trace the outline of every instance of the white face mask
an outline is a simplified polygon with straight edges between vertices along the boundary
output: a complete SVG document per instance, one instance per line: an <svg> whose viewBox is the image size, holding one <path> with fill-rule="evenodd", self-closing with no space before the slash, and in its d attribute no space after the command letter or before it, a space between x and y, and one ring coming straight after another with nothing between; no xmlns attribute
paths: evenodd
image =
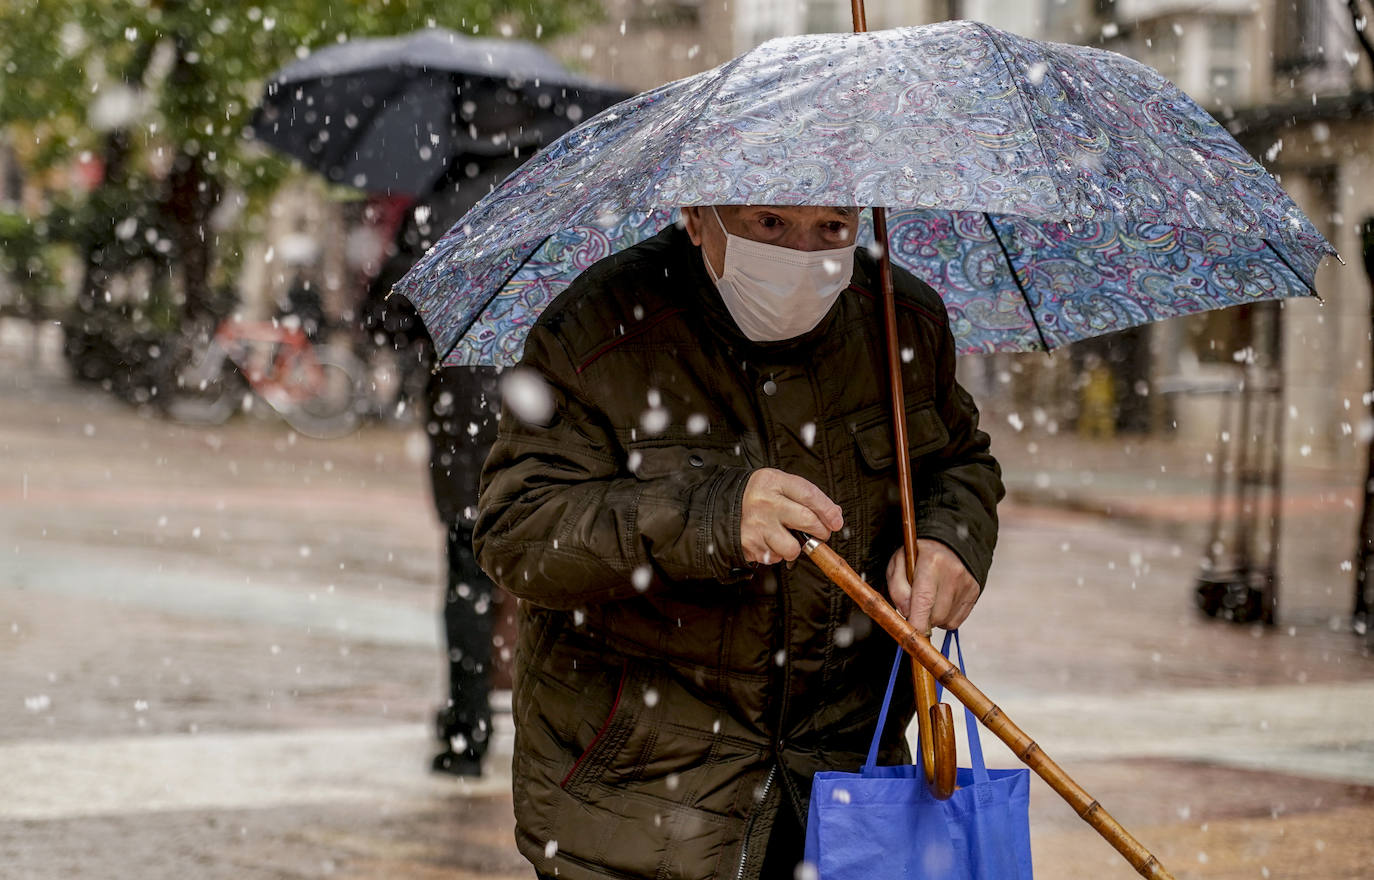
<svg viewBox="0 0 1374 880"><path fill-rule="evenodd" d="M819 251L805 251L759 242L729 233L712 205L711 209L726 238L723 272L717 277L703 249L703 260L731 316L742 333L755 342L783 341L802 335L818 325L850 282L856 245Z"/></svg>

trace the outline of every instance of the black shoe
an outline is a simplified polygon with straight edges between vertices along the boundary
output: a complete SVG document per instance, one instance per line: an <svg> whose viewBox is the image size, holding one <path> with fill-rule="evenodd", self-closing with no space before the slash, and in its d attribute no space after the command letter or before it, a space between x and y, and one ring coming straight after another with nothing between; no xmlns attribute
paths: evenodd
<svg viewBox="0 0 1374 880"><path fill-rule="evenodd" d="M462 777L474 778L482 776L482 762L480 758L472 757L449 750L440 753L433 759L431 768L433 772L444 773Z"/></svg>
<svg viewBox="0 0 1374 880"><path fill-rule="evenodd" d="M1248 623L1258 621L1262 618L1264 597L1263 591L1255 586L1252 582L1264 583L1254 573L1245 571L1223 571L1199 576L1195 591L1196 606L1206 615L1236 623Z"/></svg>

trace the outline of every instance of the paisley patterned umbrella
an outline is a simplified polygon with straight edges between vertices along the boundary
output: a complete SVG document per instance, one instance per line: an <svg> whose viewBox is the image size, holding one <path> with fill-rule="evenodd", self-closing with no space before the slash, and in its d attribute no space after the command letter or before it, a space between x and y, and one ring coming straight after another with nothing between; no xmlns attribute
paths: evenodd
<svg viewBox="0 0 1374 880"><path fill-rule="evenodd" d="M446 364L514 364L529 327L552 298L591 263L660 231L682 206L717 204L881 205L889 209L891 257L943 295L962 352L1045 349L1159 319L1260 300L1309 295L1317 265L1334 250L1277 184L1202 108L1152 69L1112 52L1025 39L976 22L948 23L867 33L811 35L773 40L713 70L648 91L605 111L548 147L470 211L394 290L417 305Z"/></svg>

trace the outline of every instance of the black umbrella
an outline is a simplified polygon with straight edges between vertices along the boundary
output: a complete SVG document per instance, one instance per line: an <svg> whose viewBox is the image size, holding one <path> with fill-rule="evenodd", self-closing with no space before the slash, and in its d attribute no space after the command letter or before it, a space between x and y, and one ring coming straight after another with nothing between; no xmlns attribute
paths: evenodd
<svg viewBox="0 0 1374 880"><path fill-rule="evenodd" d="M625 92L575 75L538 47L521 41L469 37L443 29L426 29L406 36L354 40L325 48L279 71L268 83L251 127L256 138L297 158L331 180L376 193L427 195L449 168L532 152L584 119L627 96Z"/></svg>

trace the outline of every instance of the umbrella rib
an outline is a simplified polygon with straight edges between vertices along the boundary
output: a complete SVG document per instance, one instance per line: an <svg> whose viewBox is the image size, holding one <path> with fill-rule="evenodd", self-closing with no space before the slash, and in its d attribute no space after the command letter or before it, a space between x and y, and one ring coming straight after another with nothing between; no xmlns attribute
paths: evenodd
<svg viewBox="0 0 1374 880"><path fill-rule="evenodd" d="M1325 302L1321 296L1311 284L1306 281L1302 274L1297 271L1288 260L1272 243L1268 238L1263 239L1266 245L1279 259L1284 265L1320 302Z"/></svg>
<svg viewBox="0 0 1374 880"><path fill-rule="evenodd" d="M1068 210L1067 194L1056 177L1051 173L1054 166L1051 162L1043 142L1034 124L1034 117L1028 99L1016 83L1011 64L1007 58L1002 46L994 35L994 29L988 25L980 22L972 23L982 32L994 49L1008 77L1008 82L1015 90L1028 124L1028 128L1043 162L1047 174L1054 183L1056 194L1059 200L1061 210Z"/></svg>
<svg viewBox="0 0 1374 880"><path fill-rule="evenodd" d="M703 107L709 107L724 88L729 77L738 67L742 66L744 55L740 55L722 66L722 74L712 90L709 99L701 103ZM663 162L661 166L665 168L679 166L689 137L694 137L699 129L694 128L691 135L682 138L677 142L676 151L673 162ZM700 122L700 115L696 121Z"/></svg>
<svg viewBox="0 0 1374 880"><path fill-rule="evenodd" d="M1022 296L1043 348L1046 352L1050 352L1050 346L1039 322L1027 291L1020 278L1009 252L1000 235L989 213L983 212L985 220L996 241L1009 269L1011 276Z"/></svg>
<svg viewBox="0 0 1374 880"><path fill-rule="evenodd" d="M495 292L491 297L476 310L471 318L454 337L453 341L436 363L435 370L441 368L480 317L482 313L516 274L527 265L534 256L552 236L548 234L534 246L529 251L516 267L504 278L500 285L494 288Z"/></svg>

